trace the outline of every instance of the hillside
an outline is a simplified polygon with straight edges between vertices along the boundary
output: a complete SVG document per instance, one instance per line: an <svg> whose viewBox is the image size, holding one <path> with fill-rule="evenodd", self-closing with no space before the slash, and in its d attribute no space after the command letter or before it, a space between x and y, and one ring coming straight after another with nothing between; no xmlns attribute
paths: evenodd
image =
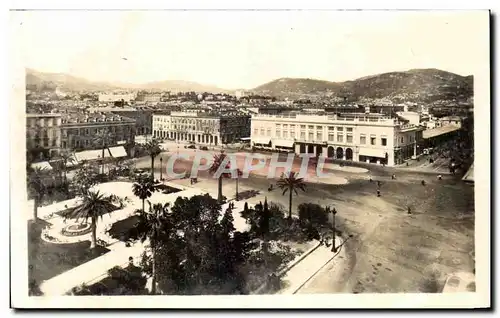
<svg viewBox="0 0 500 318"><path fill-rule="evenodd" d="M118 88L108 83L93 82L66 74L56 73L44 73L29 69L26 69L26 88L32 90L53 91L57 88L73 91L80 91L87 90L91 91L96 90L113 89Z"/></svg>
<svg viewBox="0 0 500 318"><path fill-rule="evenodd" d="M341 88L341 84L321 80L297 78L281 78L262 85L255 88L252 91L256 93L264 95L279 96L290 94L304 95L313 94L323 94L331 92L337 93Z"/></svg>
<svg viewBox="0 0 500 318"><path fill-rule="evenodd" d="M153 82L142 84L118 83L98 82L94 82L81 78L66 74L56 73L45 73L27 69L26 72L26 85L27 89L39 91L53 91L57 88L64 90L75 91L97 91L115 89L138 89L169 91L185 91L208 92L217 93L226 92L222 89L215 87L187 81L168 80L164 81Z"/></svg>
<svg viewBox="0 0 500 318"><path fill-rule="evenodd" d="M279 97L317 99L325 97L342 100L346 97L350 100L367 100L386 99L396 102L432 102L442 100L466 100L473 96L473 76L461 76L456 74L435 69L415 69L403 72L392 72L363 77L355 80L343 82L333 82L304 78L281 78L259 86L249 91L255 94ZM53 91L57 88L73 91L98 91L116 89L156 90L177 92L182 91L208 92L215 93L229 93L229 91L213 86L186 81L169 80L139 84L94 82L66 74L44 73L27 69L26 76L26 85L28 89L40 91Z"/></svg>
<svg viewBox="0 0 500 318"><path fill-rule="evenodd" d="M318 96L326 94L343 98L344 96L354 99L377 99L386 98L397 101L429 101L454 99L463 100L473 96L473 76L464 77L456 74L435 69L416 69L403 72L393 72L369 76L346 82L333 82L305 79L299 79L285 78L269 82L252 90L255 94L262 94L280 97L293 97L291 98Z"/></svg>

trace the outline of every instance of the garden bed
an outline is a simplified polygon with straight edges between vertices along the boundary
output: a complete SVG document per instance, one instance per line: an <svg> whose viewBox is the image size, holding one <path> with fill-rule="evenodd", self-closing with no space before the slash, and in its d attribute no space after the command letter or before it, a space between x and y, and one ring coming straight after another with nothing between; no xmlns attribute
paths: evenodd
<svg viewBox="0 0 500 318"><path fill-rule="evenodd" d="M75 296L92 295L107 295L111 296L116 295L144 295L148 293L145 287L147 282L146 278L142 273L141 268L129 264L127 267L123 268L117 266L108 271L108 275L99 281L88 286L82 286L74 288L70 294Z"/></svg>
<svg viewBox="0 0 500 318"><path fill-rule="evenodd" d="M181 191L180 189L165 185L166 184L158 184L157 187L161 193L166 194L176 193Z"/></svg>
<svg viewBox="0 0 500 318"><path fill-rule="evenodd" d="M135 225L139 220L138 216L134 215L122 220L114 223L111 227L107 232L107 233L111 238L119 240L124 242L128 241L130 233L130 230L135 227Z"/></svg>
<svg viewBox="0 0 500 318"><path fill-rule="evenodd" d="M94 249L90 250L90 241L63 245L48 243L41 240L41 229L45 226L39 223L31 223L29 227L28 244L29 281L38 285L42 282L96 258L110 251L109 249L98 246Z"/></svg>

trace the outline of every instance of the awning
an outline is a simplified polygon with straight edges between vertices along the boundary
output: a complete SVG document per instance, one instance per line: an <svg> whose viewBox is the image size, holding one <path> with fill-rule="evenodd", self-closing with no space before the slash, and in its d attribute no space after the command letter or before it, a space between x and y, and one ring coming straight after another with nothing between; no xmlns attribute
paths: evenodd
<svg viewBox="0 0 500 318"><path fill-rule="evenodd" d="M256 144L261 144L268 145L270 143L271 139L270 137L258 137L256 138L252 138L252 142Z"/></svg>
<svg viewBox="0 0 500 318"><path fill-rule="evenodd" d="M360 148L359 153L359 155L364 156L380 158L385 158L387 151L383 149L373 148Z"/></svg>
<svg viewBox="0 0 500 318"><path fill-rule="evenodd" d="M127 154L124 147L123 146L119 146L117 147L113 147L109 148L109 150L111 154L112 157L117 158L126 157L127 155Z"/></svg>
<svg viewBox="0 0 500 318"><path fill-rule="evenodd" d="M52 170L52 167L49 162L45 161L41 162L39 162L31 164L31 167L34 169L38 168L42 170Z"/></svg>
<svg viewBox="0 0 500 318"><path fill-rule="evenodd" d="M450 125L446 125L448 126L439 127L437 128L424 130L422 136L425 139L427 139L435 137L452 132L460 129L461 128L456 126Z"/></svg>
<svg viewBox="0 0 500 318"><path fill-rule="evenodd" d="M79 152L75 153L75 155L76 159L80 162L100 159L102 155L102 149L98 149L100 150L91 150ZM104 152L104 157L107 158L111 157L107 148Z"/></svg>
<svg viewBox="0 0 500 318"><path fill-rule="evenodd" d="M294 141L292 140L274 140L273 142L275 146L281 147L285 147L292 148L294 144Z"/></svg>

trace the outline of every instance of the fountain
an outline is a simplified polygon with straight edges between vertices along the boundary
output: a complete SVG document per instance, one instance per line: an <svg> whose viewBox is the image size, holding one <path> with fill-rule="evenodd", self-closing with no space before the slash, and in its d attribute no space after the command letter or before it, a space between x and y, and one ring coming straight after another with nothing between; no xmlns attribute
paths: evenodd
<svg viewBox="0 0 500 318"><path fill-rule="evenodd" d="M61 233L65 236L78 236L87 234L91 232L91 225L87 223L85 223L75 224L77 223L69 225L62 229Z"/></svg>

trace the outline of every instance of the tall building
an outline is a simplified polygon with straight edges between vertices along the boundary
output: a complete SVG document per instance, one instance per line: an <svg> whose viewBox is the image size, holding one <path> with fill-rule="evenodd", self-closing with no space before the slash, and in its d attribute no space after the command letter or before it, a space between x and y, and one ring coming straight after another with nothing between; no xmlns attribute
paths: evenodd
<svg viewBox="0 0 500 318"><path fill-rule="evenodd" d="M108 113L95 113L91 114L69 114L62 119L61 134L61 147L76 150L98 149L103 146L96 144L96 138L100 132L109 132L109 137L107 146L124 145L133 143L135 138L136 131L135 124L135 120L114 114Z"/></svg>
<svg viewBox="0 0 500 318"><path fill-rule="evenodd" d="M171 115L161 114L153 114L153 131L154 137L172 139L178 141L191 141L196 143L216 145L239 142L241 138L250 137L250 116L239 112L216 113L210 112L171 112Z"/></svg>
<svg viewBox="0 0 500 318"><path fill-rule="evenodd" d="M47 113L43 113L39 114L26 114L26 148L29 156L31 156L31 159L36 161L41 160L48 160L55 156L59 151L61 147L61 114Z"/></svg>
<svg viewBox="0 0 500 318"><path fill-rule="evenodd" d="M317 115L294 113L276 115L262 114L256 114L252 116L251 129L251 142L253 147L289 151L299 154L307 153L330 158L357 161L390 165L399 164L405 160L422 153L422 127L406 123L397 119L377 114Z"/></svg>

